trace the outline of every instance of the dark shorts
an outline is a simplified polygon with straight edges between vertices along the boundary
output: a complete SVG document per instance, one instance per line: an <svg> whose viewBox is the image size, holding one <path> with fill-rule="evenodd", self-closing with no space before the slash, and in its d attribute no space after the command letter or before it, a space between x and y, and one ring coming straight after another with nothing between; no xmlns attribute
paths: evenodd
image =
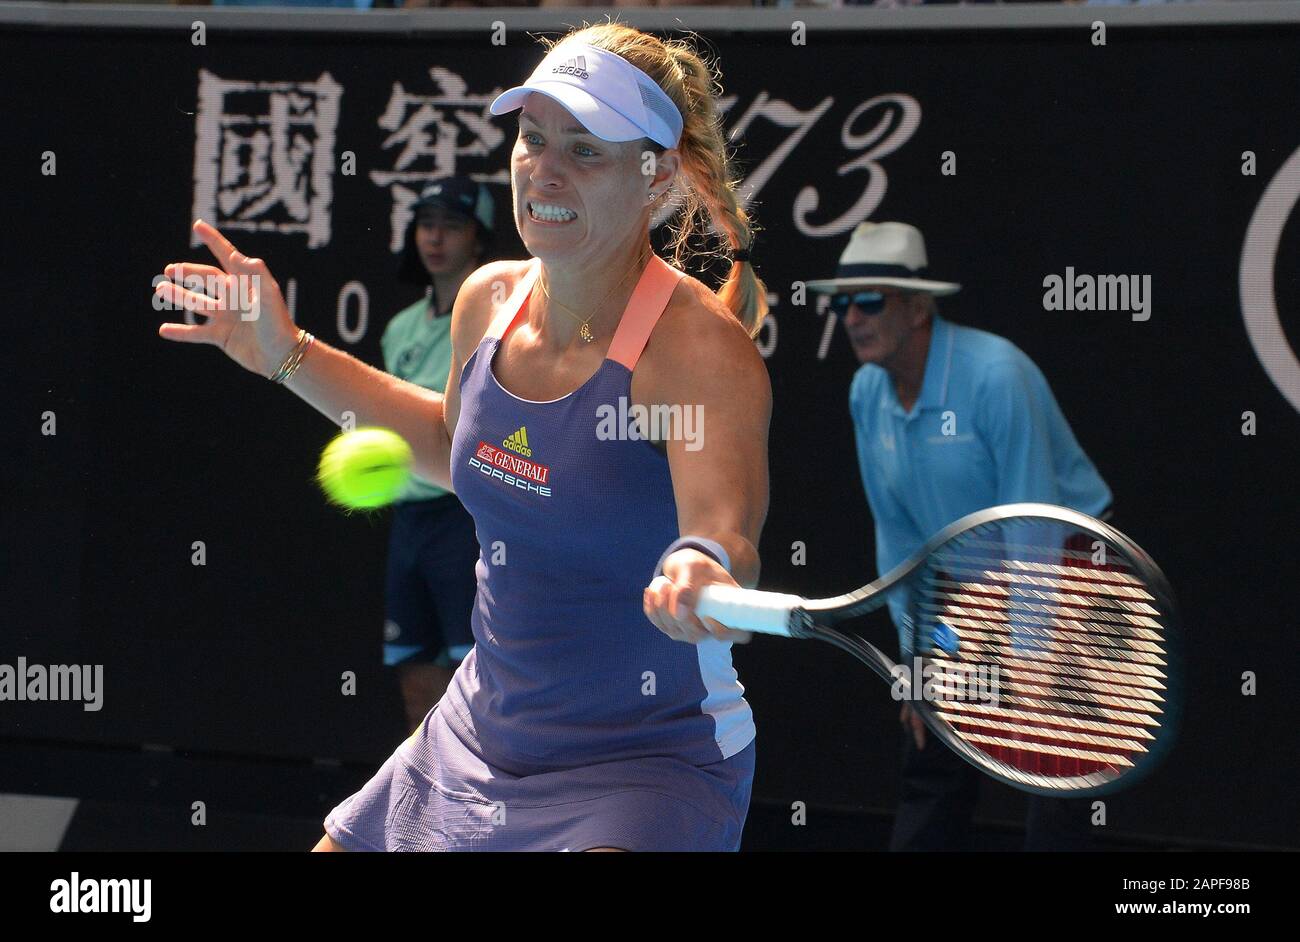
<svg viewBox="0 0 1300 942"><path fill-rule="evenodd" d="M470 620L476 593L475 567L480 552L472 518L453 494L427 500L399 503L395 509L389 543L385 592L384 661L386 665L426 660L450 666L460 662L474 644Z"/></svg>

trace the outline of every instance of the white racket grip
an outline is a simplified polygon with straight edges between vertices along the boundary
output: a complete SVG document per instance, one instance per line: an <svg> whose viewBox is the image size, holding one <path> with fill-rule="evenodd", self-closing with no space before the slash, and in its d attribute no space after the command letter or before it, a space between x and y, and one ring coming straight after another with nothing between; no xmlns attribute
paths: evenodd
<svg viewBox="0 0 1300 942"><path fill-rule="evenodd" d="M708 585L701 589L695 609L696 616L711 618L728 627L768 634L790 637L790 616L793 609L806 601L800 596L719 585Z"/></svg>

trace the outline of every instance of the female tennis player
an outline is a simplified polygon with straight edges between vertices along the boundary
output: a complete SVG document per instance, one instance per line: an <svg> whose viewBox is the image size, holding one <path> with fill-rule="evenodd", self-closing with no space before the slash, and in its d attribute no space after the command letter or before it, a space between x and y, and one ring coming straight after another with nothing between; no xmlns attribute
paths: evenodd
<svg viewBox="0 0 1300 942"><path fill-rule="evenodd" d="M351 409L360 423L390 427L411 442L419 474L455 492L473 515L480 544L473 648L443 698L369 783L330 812L318 850L737 850L748 808L754 764L754 723L731 661L731 644L749 637L692 614L702 585L755 585L759 564L756 547L766 512L770 384L752 337L766 314L765 289L747 262L752 228L737 200L715 105L713 71L691 47L611 23L572 32L553 46L529 79L493 102L492 113L521 112L511 165L515 222L532 259L484 265L465 281L453 310L451 371L444 396L383 374L295 328L265 262L244 257L214 227L196 221L195 230L224 268L168 265L167 275L258 275L257 318L240 317L238 304L164 282L156 290L171 302L196 304L209 319L197 325L163 324L163 338L218 345L241 366L283 383L334 421ZM707 229L725 240L733 264L718 295L654 254L648 237L653 212L672 193L683 200L672 250L679 263L691 237ZM639 413L681 421L633 421Z"/></svg>

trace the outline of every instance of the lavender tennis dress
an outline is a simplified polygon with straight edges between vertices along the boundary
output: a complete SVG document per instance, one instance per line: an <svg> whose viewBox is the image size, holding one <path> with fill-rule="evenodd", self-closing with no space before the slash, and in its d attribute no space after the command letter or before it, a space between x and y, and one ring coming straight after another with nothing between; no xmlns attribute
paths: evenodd
<svg viewBox="0 0 1300 942"><path fill-rule="evenodd" d="M668 459L648 442L611 432L631 405L631 372L683 273L654 256L639 281L602 365L587 383L563 398L541 403L516 397L499 384L491 368L497 349L525 309L541 266L535 259L461 372L461 415L452 441L451 472L455 491L474 517L480 548L473 627L476 644L456 673L445 696L370 782L332 811L324 824L330 836L348 850L584 850L599 846L634 850L736 850L748 809L754 765L754 723L731 661L730 644L711 639L695 645L670 640L642 612L642 593L664 548L679 535Z"/></svg>

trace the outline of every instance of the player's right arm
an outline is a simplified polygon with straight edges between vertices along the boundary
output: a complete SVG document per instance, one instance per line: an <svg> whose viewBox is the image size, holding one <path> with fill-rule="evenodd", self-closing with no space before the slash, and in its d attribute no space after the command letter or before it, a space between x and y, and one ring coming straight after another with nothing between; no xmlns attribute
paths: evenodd
<svg viewBox="0 0 1300 942"><path fill-rule="evenodd" d="M460 398L459 389L462 371L467 361L477 348L490 325L499 303L503 303L512 291L520 265L520 261L498 261L481 266L465 280L455 300L450 328L452 353L449 375L444 395L444 424L449 440L456 427L460 412Z"/></svg>
<svg viewBox="0 0 1300 942"><path fill-rule="evenodd" d="M195 325L163 323L158 334L168 340L215 345L246 369L269 378L294 348L298 334L279 288L263 260L244 257L221 233L207 223L195 222L194 231L213 253L222 268L196 263L173 263L165 271L169 278L210 277L219 289L211 294L166 280L157 285L154 293L172 305L187 305L208 318ZM407 440L412 447L416 474L450 490L450 434L443 395L399 379L317 339L285 386L340 426L346 413L354 415L356 426L373 425L390 428ZM482 282L477 273L469 278L455 304L465 325L461 337L486 315L480 314L472 296L480 293L471 282ZM237 292L239 276L252 277L254 318L243 317ZM459 383L459 367L469 355L457 341L453 325L453 366L448 388L455 391Z"/></svg>

